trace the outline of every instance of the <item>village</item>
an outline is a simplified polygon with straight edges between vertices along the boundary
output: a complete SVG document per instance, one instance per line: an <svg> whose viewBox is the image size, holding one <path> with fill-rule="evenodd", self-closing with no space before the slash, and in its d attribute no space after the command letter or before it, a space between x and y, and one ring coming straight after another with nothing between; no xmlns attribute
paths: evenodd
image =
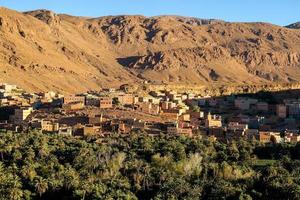
<svg viewBox="0 0 300 200"><path fill-rule="evenodd" d="M300 99L281 98L278 102L268 102L267 98L256 98L252 96L236 95L217 97L203 96L191 93L179 93L172 91L151 91L146 96L128 92L126 87L104 89L100 91L87 92L83 94L63 95L54 92L38 93L28 93L14 85L0 84L0 129L5 131L24 132L31 130L37 130L47 133L78 137L86 137L93 136L106 137L112 134L144 133L155 136L160 134L181 135L192 137L207 138L223 142L242 139L251 140L256 140L263 143L276 143L289 142L296 143L300 141L299 127L300 113Z"/></svg>

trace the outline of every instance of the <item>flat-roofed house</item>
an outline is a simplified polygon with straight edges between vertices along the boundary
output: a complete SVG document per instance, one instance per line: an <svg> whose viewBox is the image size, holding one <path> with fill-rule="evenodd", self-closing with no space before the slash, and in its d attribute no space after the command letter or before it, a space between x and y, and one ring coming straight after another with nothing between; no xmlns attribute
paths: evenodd
<svg viewBox="0 0 300 200"><path fill-rule="evenodd" d="M33 111L33 108L31 107L26 107L22 108L19 108L14 111L14 115L11 116L10 119L13 123L17 125L21 125Z"/></svg>
<svg viewBox="0 0 300 200"><path fill-rule="evenodd" d="M51 120L42 120L41 123L41 130L47 132L57 132L59 129L59 123L55 122Z"/></svg>
<svg viewBox="0 0 300 200"><path fill-rule="evenodd" d="M87 126L86 124L83 128L83 135L86 136L90 136L99 135L101 132L101 128L100 126L96 126L89 124Z"/></svg>
<svg viewBox="0 0 300 200"><path fill-rule="evenodd" d="M133 105L135 103L135 99L133 95L131 94L122 94L117 97L119 102L120 102L121 105Z"/></svg>
<svg viewBox="0 0 300 200"><path fill-rule="evenodd" d="M292 143L296 143L300 142L300 136L299 134L291 133L286 133L284 139L285 142Z"/></svg>
<svg viewBox="0 0 300 200"><path fill-rule="evenodd" d="M273 142L274 143L278 143L282 141L281 137L279 132L278 132L262 131L260 132L259 132L258 136L258 140L262 143L269 143Z"/></svg>
<svg viewBox="0 0 300 200"><path fill-rule="evenodd" d="M65 96L64 99L64 104L76 103L80 103L85 104L85 98L84 96L68 95L69 96Z"/></svg>
<svg viewBox="0 0 300 200"><path fill-rule="evenodd" d="M59 127L58 134L59 135L68 136L72 136L73 131L72 127L68 126L61 126L63 127Z"/></svg>
<svg viewBox="0 0 300 200"><path fill-rule="evenodd" d="M112 98L110 97L101 97L100 100L100 108L103 109L109 109L113 108Z"/></svg>

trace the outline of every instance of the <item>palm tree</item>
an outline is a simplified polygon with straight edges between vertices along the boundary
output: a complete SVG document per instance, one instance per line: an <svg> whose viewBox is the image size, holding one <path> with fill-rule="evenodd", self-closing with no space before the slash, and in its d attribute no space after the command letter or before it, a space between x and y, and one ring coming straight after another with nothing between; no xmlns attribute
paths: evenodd
<svg viewBox="0 0 300 200"><path fill-rule="evenodd" d="M25 178L31 181L34 180L34 179L37 174L36 172L33 164L29 165L24 165L21 170L21 175Z"/></svg>
<svg viewBox="0 0 300 200"><path fill-rule="evenodd" d="M3 139L0 139L0 153L1 161L5 160L4 159L5 147L6 145Z"/></svg>
<svg viewBox="0 0 300 200"><path fill-rule="evenodd" d="M46 179L45 181L45 179L41 177L37 177L35 181L35 189L37 193L38 193L40 197L46 192L48 188L48 183Z"/></svg>
<svg viewBox="0 0 300 200"><path fill-rule="evenodd" d="M23 190L17 187L13 187L15 188L11 188L9 194L10 192L9 197L9 199L14 200L20 200L24 198L22 198L23 196Z"/></svg>
<svg viewBox="0 0 300 200"><path fill-rule="evenodd" d="M7 174L6 179L2 184L4 184L5 188L3 192L7 194L7 198L13 200L18 200L22 199L23 195L22 184L19 177L17 175Z"/></svg>
<svg viewBox="0 0 300 200"><path fill-rule="evenodd" d="M80 181L79 179L80 179L77 173L73 168L70 167L66 169L64 173L64 185L68 190L72 188L72 187L75 188L79 185Z"/></svg>

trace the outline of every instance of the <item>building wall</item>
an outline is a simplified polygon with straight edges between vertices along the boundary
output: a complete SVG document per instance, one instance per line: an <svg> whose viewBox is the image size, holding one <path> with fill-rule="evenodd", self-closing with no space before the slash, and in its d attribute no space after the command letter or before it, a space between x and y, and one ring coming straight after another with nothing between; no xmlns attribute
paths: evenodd
<svg viewBox="0 0 300 200"><path fill-rule="evenodd" d="M120 104L125 105L130 105L134 104L134 96L131 94L125 94L118 96L118 99L120 103Z"/></svg>
<svg viewBox="0 0 300 200"><path fill-rule="evenodd" d="M270 143L271 141L271 135L268 133L261 132L260 131L259 136L258 138L259 142L264 143Z"/></svg>
<svg viewBox="0 0 300 200"><path fill-rule="evenodd" d="M281 140L280 133L276 132L259 132L259 138L258 138L260 142L265 143L275 142L277 143L281 142Z"/></svg>
<svg viewBox="0 0 300 200"><path fill-rule="evenodd" d="M62 108L66 110L79 110L84 108L84 104L81 102L73 102L75 103L64 104Z"/></svg>
<svg viewBox="0 0 300 200"><path fill-rule="evenodd" d="M59 130L59 124L51 121L42 120L41 125L41 129L42 131L51 132L55 132Z"/></svg>
<svg viewBox="0 0 300 200"><path fill-rule="evenodd" d="M103 97L101 98L100 99L100 108L105 109L109 109L113 107L112 100L112 98L108 97Z"/></svg>
<svg viewBox="0 0 300 200"><path fill-rule="evenodd" d="M278 117L282 118L286 118L287 116L287 109L285 105L277 105L276 108L276 113Z"/></svg>
<svg viewBox="0 0 300 200"><path fill-rule="evenodd" d="M178 115L179 117L178 113L167 112L164 112L160 113L160 116L168 121L174 121L178 120Z"/></svg>
<svg viewBox="0 0 300 200"><path fill-rule="evenodd" d="M85 104L85 97L81 96L77 96L72 95L68 96L65 96L64 99L64 104L77 103L81 103Z"/></svg>
<svg viewBox="0 0 300 200"><path fill-rule="evenodd" d="M100 99L94 98L87 98L85 103L87 107L88 106L92 106L99 107L100 105Z"/></svg>
<svg viewBox="0 0 300 200"><path fill-rule="evenodd" d="M72 136L73 131L72 128L73 127L62 127L60 128L59 129L58 133L59 135Z"/></svg>
<svg viewBox="0 0 300 200"><path fill-rule="evenodd" d="M246 124L241 124L237 122L230 122L228 125L228 130L244 130L248 129L248 125Z"/></svg>
<svg viewBox="0 0 300 200"><path fill-rule="evenodd" d="M103 120L102 116L100 115L101 116L97 116L89 117L89 124L100 124Z"/></svg>
<svg viewBox="0 0 300 200"><path fill-rule="evenodd" d="M138 104L139 105L138 110L139 111L144 113L156 115L159 114L159 109L160 109L159 105L158 105L151 103L147 102L143 102Z"/></svg>
<svg viewBox="0 0 300 200"><path fill-rule="evenodd" d="M191 119L191 118L190 114L184 114L180 116L179 119L183 121L190 121Z"/></svg>
<svg viewBox="0 0 300 200"><path fill-rule="evenodd" d="M177 134L177 127L167 127L167 133L173 135L173 134Z"/></svg>
<svg viewBox="0 0 300 200"><path fill-rule="evenodd" d="M222 127L222 121L220 116L219 116L208 114L207 118L205 122L205 124L206 128L215 127Z"/></svg>
<svg viewBox="0 0 300 200"><path fill-rule="evenodd" d="M178 132L177 130L178 134L180 134L190 136L194 135L192 133L192 128L178 128Z"/></svg>
<svg viewBox="0 0 300 200"><path fill-rule="evenodd" d="M11 121L16 124L20 124L25 120L26 120L28 116L32 113L33 109L30 107L28 108L26 108L16 109L14 114L15 115L11 116Z"/></svg>

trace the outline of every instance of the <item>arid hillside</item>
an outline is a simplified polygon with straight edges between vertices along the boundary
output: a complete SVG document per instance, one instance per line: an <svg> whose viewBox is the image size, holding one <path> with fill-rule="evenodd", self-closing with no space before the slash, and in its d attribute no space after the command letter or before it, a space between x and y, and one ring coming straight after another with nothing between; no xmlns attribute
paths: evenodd
<svg viewBox="0 0 300 200"><path fill-rule="evenodd" d="M87 18L56 14L50 11L42 10L22 13L0 7L0 82L6 82L16 84L30 91L39 91L52 90L64 92L76 92L90 90L96 90L103 87L117 86L123 84L139 84L145 81L155 84L201 85L252 84L291 83L300 82L300 31L296 24L284 27L263 23L228 23L223 21L181 17L177 16L161 16L148 18L143 16L114 16L95 18Z"/></svg>

